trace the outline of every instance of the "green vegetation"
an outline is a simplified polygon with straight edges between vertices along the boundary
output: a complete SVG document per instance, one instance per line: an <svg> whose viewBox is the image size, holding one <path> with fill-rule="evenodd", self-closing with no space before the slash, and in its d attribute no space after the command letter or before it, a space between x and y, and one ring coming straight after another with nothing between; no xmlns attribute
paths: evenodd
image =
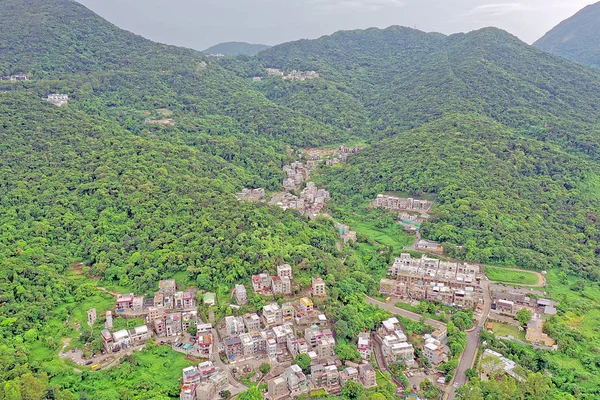
<svg viewBox="0 0 600 400"><path fill-rule="evenodd" d="M531 320L532 316L532 312L526 308L522 308L516 313L515 317L519 323L523 326L527 325L527 323Z"/></svg>
<svg viewBox="0 0 600 400"><path fill-rule="evenodd" d="M600 46L598 24L600 17L600 4L594 3L586 7L570 18L562 22L547 33L540 39L534 43L534 46L540 49L566 58L583 64L600 67L600 59L599 54Z"/></svg>
<svg viewBox="0 0 600 400"><path fill-rule="evenodd" d="M525 285L534 285L538 284L538 278L536 274L523 270L518 271L510 269L502 268L498 267L486 266L485 271L486 276L492 281L504 283L520 284Z"/></svg>

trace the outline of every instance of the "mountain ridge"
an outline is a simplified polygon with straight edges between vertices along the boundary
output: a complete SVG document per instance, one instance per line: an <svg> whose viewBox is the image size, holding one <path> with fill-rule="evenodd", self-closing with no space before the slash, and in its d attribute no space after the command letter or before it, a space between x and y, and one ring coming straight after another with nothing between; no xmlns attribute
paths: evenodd
<svg viewBox="0 0 600 400"><path fill-rule="evenodd" d="M600 67L600 2L587 6L571 17L561 22L533 44L537 48L589 66Z"/></svg>
<svg viewBox="0 0 600 400"><path fill-rule="evenodd" d="M260 44L254 44L246 42L239 42L236 41L232 42L225 42L217 44L206 49L200 52L205 54L216 55L253 55L257 54L262 51L272 47L272 46Z"/></svg>

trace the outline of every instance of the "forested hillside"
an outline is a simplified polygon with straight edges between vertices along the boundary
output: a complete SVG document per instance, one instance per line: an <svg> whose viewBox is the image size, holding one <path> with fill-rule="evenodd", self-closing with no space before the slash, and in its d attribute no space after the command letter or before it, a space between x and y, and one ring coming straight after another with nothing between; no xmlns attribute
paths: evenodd
<svg viewBox="0 0 600 400"><path fill-rule="evenodd" d="M563 21L534 43L535 47L553 54L559 55L567 59L595 67L600 67L600 3L595 3L584 8L570 18Z"/></svg>
<svg viewBox="0 0 600 400"><path fill-rule="evenodd" d="M597 188L600 178L598 166L582 157L569 154L554 145L517 135L489 118L465 114L446 117L411 131L404 132L379 142L350 160L348 168L334 168L324 179L337 200L350 202L358 208L381 192L400 192L415 195L435 195L436 203L432 221L424 226L423 234L427 237L445 243L449 253L457 257L486 263L516 265L541 270L559 266L591 277L596 280L600 279L597 255L600 251L597 218L600 205L597 199ZM454 249L457 244L463 247Z"/></svg>

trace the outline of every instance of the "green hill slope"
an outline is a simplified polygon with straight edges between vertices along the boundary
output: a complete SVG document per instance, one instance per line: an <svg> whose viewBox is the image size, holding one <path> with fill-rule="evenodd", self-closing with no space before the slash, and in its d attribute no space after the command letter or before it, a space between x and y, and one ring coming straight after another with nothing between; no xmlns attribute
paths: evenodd
<svg viewBox="0 0 600 400"><path fill-rule="evenodd" d="M595 3L584 8L574 15L559 24L534 43L534 46L540 49L586 65L600 67L600 3Z"/></svg>
<svg viewBox="0 0 600 400"><path fill-rule="evenodd" d="M486 263L516 265L540 270L558 266L589 275L594 279L600 278L596 254L600 252L597 216L600 209L597 192L589 190L600 178L597 164L563 151L559 147L521 136L488 118L475 115L457 115L446 117L379 142L351 159L348 168L336 168L322 178L338 201L350 201L356 208L383 192L399 192L417 195L435 195L436 202L432 221L423 226L423 236L445 243L450 255Z"/></svg>

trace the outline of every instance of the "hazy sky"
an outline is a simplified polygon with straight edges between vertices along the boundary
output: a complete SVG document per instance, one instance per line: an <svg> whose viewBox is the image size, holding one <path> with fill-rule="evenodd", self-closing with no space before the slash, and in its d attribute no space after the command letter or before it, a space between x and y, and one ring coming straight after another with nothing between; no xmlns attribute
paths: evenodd
<svg viewBox="0 0 600 400"><path fill-rule="evenodd" d="M341 30L398 25L415 27L421 30L447 33L464 32L487 26L494 26L507 30L530 44L562 20L569 17L595 0L351 0L78 0L83 4L120 27L159 42L189 47L201 50L218 43L228 41L243 41L270 45L304 38L315 38Z"/></svg>

